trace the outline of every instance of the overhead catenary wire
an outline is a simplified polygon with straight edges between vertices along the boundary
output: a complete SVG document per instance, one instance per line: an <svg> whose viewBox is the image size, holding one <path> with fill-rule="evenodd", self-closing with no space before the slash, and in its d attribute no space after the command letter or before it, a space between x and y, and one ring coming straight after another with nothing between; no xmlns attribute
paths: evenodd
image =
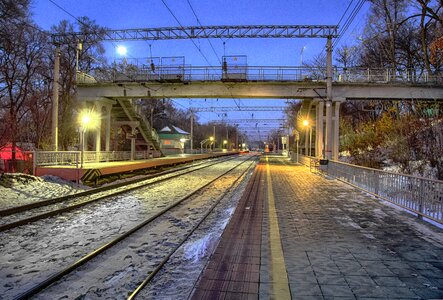
<svg viewBox="0 0 443 300"><path fill-rule="evenodd" d="M359 0L352 11L351 11L350 15L346 20L343 26L339 31L338 36L338 38L334 40L333 45L333 47L336 47L347 31L350 25L351 25L363 6L366 1L367 0Z"/></svg>
<svg viewBox="0 0 443 300"><path fill-rule="evenodd" d="M90 28L90 25L85 23L82 21L77 17L61 6L54 1L53 0L49 0L51 3L64 12L70 16L74 19L80 24L88 28ZM111 41L111 44L115 47L113 48L117 48L117 44L116 43L112 41L111 36L105 30L104 33ZM129 55L127 55L131 58L135 58Z"/></svg>
<svg viewBox="0 0 443 300"><path fill-rule="evenodd" d="M335 48L339 43L341 39L342 39L350 25L351 25L363 6L366 1L367 0L358 0L358 1L353 8L346 19L345 20L343 26L340 25L350 8L354 2L354 0L351 0L343 14L340 19L337 25L340 28L338 32L338 37L334 40L332 44L332 48ZM326 57L325 48L323 48L319 55L320 59L325 59Z"/></svg>
<svg viewBox="0 0 443 300"><path fill-rule="evenodd" d="M212 65L196 43L193 38L190 37L188 33L188 37L197 49L201 55L205 60L208 64L208 65L212 67ZM177 17L175 15L173 12L164 0L161 0L164 5L173 17L177 22L182 29L184 29L184 27Z"/></svg>
<svg viewBox="0 0 443 300"><path fill-rule="evenodd" d="M190 7L190 8L196 19L198 24L203 27L203 26L198 17L190 1L191 0L187 0L187 2ZM207 39L210 45L212 50L217 58L220 64L222 63L220 58L213 45L210 39L209 38Z"/></svg>

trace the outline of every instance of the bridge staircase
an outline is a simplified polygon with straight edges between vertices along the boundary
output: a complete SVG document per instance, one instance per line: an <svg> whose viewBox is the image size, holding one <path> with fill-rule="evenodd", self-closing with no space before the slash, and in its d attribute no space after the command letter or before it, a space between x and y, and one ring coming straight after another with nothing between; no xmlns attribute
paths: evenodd
<svg viewBox="0 0 443 300"><path fill-rule="evenodd" d="M118 99L116 104L112 108L113 115L113 119L118 122L138 122L136 138L136 144L140 145L142 144L147 145L151 147L153 152L153 157L157 157L164 156L160 148L160 142L159 137L155 130L156 129L151 128L150 124L146 118L146 117L140 114L140 107L135 104L131 99Z"/></svg>

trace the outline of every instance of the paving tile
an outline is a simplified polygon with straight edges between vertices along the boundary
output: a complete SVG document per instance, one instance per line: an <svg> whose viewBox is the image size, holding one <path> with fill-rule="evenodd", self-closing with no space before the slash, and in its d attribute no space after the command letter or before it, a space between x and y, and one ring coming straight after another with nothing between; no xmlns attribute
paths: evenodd
<svg viewBox="0 0 443 300"><path fill-rule="evenodd" d="M366 286L372 287L377 285L377 283L369 276L363 276L357 275L353 276L349 275L346 275L345 278L346 281L351 287Z"/></svg>
<svg viewBox="0 0 443 300"><path fill-rule="evenodd" d="M405 287L406 285L399 277L395 276L374 276L372 279L378 284L376 285L387 287Z"/></svg>
<svg viewBox="0 0 443 300"><path fill-rule="evenodd" d="M289 283L290 287L292 296L293 294L293 299L298 299L299 296L321 296L322 294L320 287L317 283L302 283L291 282Z"/></svg>
<svg viewBox="0 0 443 300"><path fill-rule="evenodd" d="M316 278L319 284L321 285L325 284L330 285L346 285L348 284L345 279L343 275L339 274L341 275L317 275Z"/></svg>
<svg viewBox="0 0 443 300"><path fill-rule="evenodd" d="M354 294L351 288L347 285L320 285L321 290L324 297L332 296L335 297L354 297Z"/></svg>

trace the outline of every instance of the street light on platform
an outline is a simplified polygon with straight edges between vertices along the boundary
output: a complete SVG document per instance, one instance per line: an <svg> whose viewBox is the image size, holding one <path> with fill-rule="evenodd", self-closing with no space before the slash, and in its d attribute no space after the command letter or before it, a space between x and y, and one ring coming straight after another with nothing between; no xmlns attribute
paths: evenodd
<svg viewBox="0 0 443 300"><path fill-rule="evenodd" d="M85 140L85 134L87 130L96 127L98 123L97 122L98 118L97 114L93 111L89 110L85 110L80 112L79 118L80 128L79 127L80 135L80 148L81 152L80 163L82 169L83 167L84 162Z"/></svg>
<svg viewBox="0 0 443 300"><path fill-rule="evenodd" d="M312 142L312 125L311 127L310 122L308 119L304 119L306 120L303 120L303 124L307 129L309 126L309 150L308 155L311 156Z"/></svg>

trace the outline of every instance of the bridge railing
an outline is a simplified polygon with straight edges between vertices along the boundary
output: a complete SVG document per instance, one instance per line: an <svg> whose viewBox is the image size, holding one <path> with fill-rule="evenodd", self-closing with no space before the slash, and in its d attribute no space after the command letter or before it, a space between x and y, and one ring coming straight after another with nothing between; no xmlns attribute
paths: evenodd
<svg viewBox="0 0 443 300"><path fill-rule="evenodd" d="M375 195L415 213L420 217L425 217L437 222L443 223L443 181L435 180L409 175L395 173L369 168L354 165L336 161L329 161L327 168L328 175L347 182Z"/></svg>
<svg viewBox="0 0 443 300"><path fill-rule="evenodd" d="M196 66L182 65L184 66L164 67L158 67L151 69L146 66L138 67L130 67L118 71L114 69L95 69L90 75L79 72L77 78L77 82L81 84L89 84L97 82L133 82L204 81L307 81L325 81L326 75L326 68L320 67L304 67L264 66L241 66L240 70L227 71L218 66L214 67ZM335 67L333 70L333 82L346 82L389 83L393 82L400 83L443 83L443 77L435 75L429 74L425 71L421 71L409 69L399 69L394 72L392 69L369 68L341 68Z"/></svg>

